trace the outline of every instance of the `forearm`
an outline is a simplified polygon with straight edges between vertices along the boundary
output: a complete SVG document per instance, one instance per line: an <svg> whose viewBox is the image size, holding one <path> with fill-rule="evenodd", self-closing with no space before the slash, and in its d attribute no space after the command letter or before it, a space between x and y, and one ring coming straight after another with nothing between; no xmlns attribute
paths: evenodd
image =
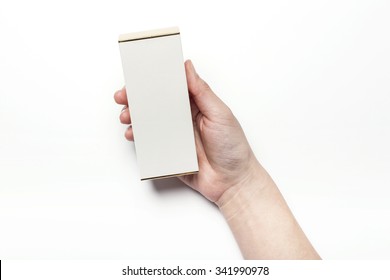
<svg viewBox="0 0 390 280"><path fill-rule="evenodd" d="M262 167L259 167L259 171L255 179L250 181L246 186L237 186L227 190L217 202L234 235L242 253L245 259L319 259L320 257L312 246L292 214L281 194L272 179Z"/></svg>

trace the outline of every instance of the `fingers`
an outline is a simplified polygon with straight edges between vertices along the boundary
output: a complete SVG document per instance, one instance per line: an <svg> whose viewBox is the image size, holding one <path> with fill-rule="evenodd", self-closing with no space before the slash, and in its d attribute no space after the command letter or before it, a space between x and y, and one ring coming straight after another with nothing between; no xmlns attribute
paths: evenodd
<svg viewBox="0 0 390 280"><path fill-rule="evenodd" d="M114 97L116 103L123 105L128 105L127 95L125 87L122 88L122 89L115 92Z"/></svg>
<svg viewBox="0 0 390 280"><path fill-rule="evenodd" d="M125 106L122 110L120 114L120 122L123 124L131 124L131 119L129 109L125 104Z"/></svg>
<svg viewBox="0 0 390 280"><path fill-rule="evenodd" d="M187 79L187 83L190 94L202 114L208 117L216 116L223 112L227 109L227 106L218 98L205 81L200 78L195 69L191 61L188 59L185 63L185 67Z"/></svg>
<svg viewBox="0 0 390 280"><path fill-rule="evenodd" d="M125 138L130 141L134 141L134 138L132 126L130 125L125 132Z"/></svg>
<svg viewBox="0 0 390 280"><path fill-rule="evenodd" d="M115 92L114 97L116 103L123 105L125 105L122 110L119 117L121 123L124 124L130 124L130 126L126 129L125 134L125 138L130 141L134 141L133 128L132 130L130 112L128 107L128 103L126 90L124 86L122 89Z"/></svg>

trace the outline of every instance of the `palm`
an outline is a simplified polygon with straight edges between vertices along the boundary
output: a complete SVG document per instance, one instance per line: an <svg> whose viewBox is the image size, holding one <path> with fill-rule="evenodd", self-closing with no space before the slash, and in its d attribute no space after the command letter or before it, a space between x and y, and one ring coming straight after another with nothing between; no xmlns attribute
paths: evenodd
<svg viewBox="0 0 390 280"><path fill-rule="evenodd" d="M245 145L246 141L244 134L239 124L233 115L229 112L218 111L218 114L212 114L208 117L201 113L195 103L191 101L191 105L193 120L196 146L199 164L199 173L180 177L182 181L200 193L213 202L217 201L224 191L232 185L239 179L244 170L242 170L242 163L248 161L248 156L251 152L248 145Z"/></svg>

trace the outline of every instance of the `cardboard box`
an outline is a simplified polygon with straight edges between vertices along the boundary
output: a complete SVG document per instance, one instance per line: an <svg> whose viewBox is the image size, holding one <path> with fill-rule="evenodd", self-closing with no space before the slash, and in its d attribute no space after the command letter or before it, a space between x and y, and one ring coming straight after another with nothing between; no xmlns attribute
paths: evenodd
<svg viewBox="0 0 390 280"><path fill-rule="evenodd" d="M198 165L191 112L182 52L180 33L178 27L120 35L119 44L133 129L137 159L140 171L141 180L155 179L190 174L199 172Z"/></svg>

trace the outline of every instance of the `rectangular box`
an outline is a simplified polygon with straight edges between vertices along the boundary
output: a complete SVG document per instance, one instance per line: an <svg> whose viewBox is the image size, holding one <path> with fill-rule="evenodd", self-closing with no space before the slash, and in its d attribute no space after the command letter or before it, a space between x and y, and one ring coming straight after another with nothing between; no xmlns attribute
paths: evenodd
<svg viewBox="0 0 390 280"><path fill-rule="evenodd" d="M132 123L137 160L140 171L141 180L153 179L190 174L199 172L188 91L187 87L179 28L170 28L122 35L118 38Z"/></svg>

